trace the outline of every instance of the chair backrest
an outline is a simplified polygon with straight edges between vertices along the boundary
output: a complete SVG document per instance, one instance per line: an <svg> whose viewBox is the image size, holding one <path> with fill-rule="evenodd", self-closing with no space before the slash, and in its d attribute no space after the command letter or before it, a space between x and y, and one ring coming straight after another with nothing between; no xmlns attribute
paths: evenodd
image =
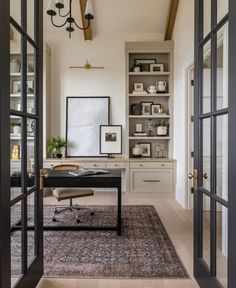
<svg viewBox="0 0 236 288"><path fill-rule="evenodd" d="M52 166L52 170L77 170L81 167L80 166L72 164L62 164L64 165L60 165Z"/></svg>

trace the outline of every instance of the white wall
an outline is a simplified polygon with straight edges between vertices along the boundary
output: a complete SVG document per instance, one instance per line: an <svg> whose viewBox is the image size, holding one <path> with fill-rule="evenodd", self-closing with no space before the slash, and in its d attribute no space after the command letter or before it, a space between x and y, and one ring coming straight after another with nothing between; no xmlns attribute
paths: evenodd
<svg viewBox="0 0 236 288"><path fill-rule="evenodd" d="M186 184L187 144L186 140L187 136L186 108L187 110L186 97L187 92L186 85L186 70L189 65L193 64L194 58L194 0L180 0L173 36L174 44L174 156L177 160L177 175L176 198L179 203L184 207L187 208L187 197Z"/></svg>
<svg viewBox="0 0 236 288"><path fill-rule="evenodd" d="M64 33L44 33L45 41L51 48L51 134L65 136L65 126L66 122L65 115L65 110L66 96L111 96L111 118L112 124L120 124L125 125L125 41L163 41L163 35L157 34L99 34L91 41L85 41L72 34L72 39L68 39L68 35ZM104 70L69 69L69 66L83 66L87 58L93 66L105 66ZM83 32L78 31L73 33L83 33Z"/></svg>

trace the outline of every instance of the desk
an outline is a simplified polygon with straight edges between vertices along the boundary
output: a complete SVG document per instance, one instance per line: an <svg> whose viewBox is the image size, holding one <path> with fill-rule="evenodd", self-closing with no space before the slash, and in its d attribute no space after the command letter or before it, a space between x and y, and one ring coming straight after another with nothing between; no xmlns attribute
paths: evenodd
<svg viewBox="0 0 236 288"><path fill-rule="evenodd" d="M44 169L48 174L48 178L44 179L44 188L55 187L78 187L101 188L117 188L117 225L113 227L109 226L96 226L91 227L87 226L44 226L44 230L108 230L117 231L118 235L121 236L121 220L122 222L121 215L122 202L121 191L121 174L118 172L114 172L107 174L94 175L90 175L79 177L71 175L66 171L61 171L48 169Z"/></svg>

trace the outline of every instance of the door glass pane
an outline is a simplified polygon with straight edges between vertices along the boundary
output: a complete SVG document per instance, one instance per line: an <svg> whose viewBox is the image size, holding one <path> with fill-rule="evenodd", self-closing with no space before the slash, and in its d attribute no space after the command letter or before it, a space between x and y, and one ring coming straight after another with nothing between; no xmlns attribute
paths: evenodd
<svg viewBox="0 0 236 288"><path fill-rule="evenodd" d="M28 179L28 187L33 187L35 184L35 164L34 166L35 160L35 129L36 123L35 119L28 118L27 121L27 170L29 178Z"/></svg>
<svg viewBox="0 0 236 288"><path fill-rule="evenodd" d="M202 256L206 264L210 267L210 227L211 223L210 218L210 199L207 195L203 194L203 207L202 216L203 214L202 223L202 235L203 233L202 242L203 240L202 247Z"/></svg>
<svg viewBox="0 0 236 288"><path fill-rule="evenodd" d="M21 201L11 207L11 229L12 227L11 236L11 287L13 287L16 281L21 277L22 273L22 257L22 231L21 215L22 205Z"/></svg>
<svg viewBox="0 0 236 288"><path fill-rule="evenodd" d="M21 27L21 17L22 13L21 8L21 0L10 0L10 15Z"/></svg>
<svg viewBox="0 0 236 288"><path fill-rule="evenodd" d="M10 160L11 182L11 199L18 197L21 193L21 176L22 178L21 171L21 164L22 166L21 159L22 135L22 121L21 117L15 116L11 116L10 121Z"/></svg>
<svg viewBox="0 0 236 288"><path fill-rule="evenodd" d="M27 47L27 113L35 114L35 65L34 48L28 42Z"/></svg>
<svg viewBox="0 0 236 288"><path fill-rule="evenodd" d="M21 83L22 85L21 76L21 59L22 55L21 50L21 36L13 26L11 26L11 31L12 39L10 42L10 94L10 106L12 110L15 110L22 111L22 91Z"/></svg>
<svg viewBox="0 0 236 288"><path fill-rule="evenodd" d="M222 198L226 200L228 200L228 115L221 115L223 116L218 116L216 121L217 129L217 144L216 148L217 160L216 164L217 172L217 177L216 194Z"/></svg>
<svg viewBox="0 0 236 288"><path fill-rule="evenodd" d="M35 22L34 15L35 15L34 11L35 5L34 5L35 0L27 0L27 33L33 40L34 38L34 20Z"/></svg>
<svg viewBox="0 0 236 288"><path fill-rule="evenodd" d="M210 160L211 154L211 123L210 118L207 118L202 120L202 124L203 134L202 141L203 149L202 154L203 176L204 174L208 177L203 178L203 185L202 185L205 189L209 191L211 190L210 183L210 179L211 169L210 164L211 164Z"/></svg>
<svg viewBox="0 0 236 288"><path fill-rule="evenodd" d="M229 9L229 4L228 2L230 1L226 0L217 0L217 22L218 22L228 13Z"/></svg>
<svg viewBox="0 0 236 288"><path fill-rule="evenodd" d="M229 107L228 106L228 23L226 23L217 33L217 110L221 109Z"/></svg>
<svg viewBox="0 0 236 288"><path fill-rule="evenodd" d="M27 225L28 245L28 250L27 248L28 256L28 267L30 266L35 257L35 228L35 194L33 191L27 198Z"/></svg>
<svg viewBox="0 0 236 288"><path fill-rule="evenodd" d="M203 3L203 18L204 16L203 21L203 37L204 37L210 32L211 28L211 0L204 0Z"/></svg>
<svg viewBox="0 0 236 288"><path fill-rule="evenodd" d="M217 202L216 211L216 220L217 226L216 247L216 275L218 279L221 283L224 288L228 287L227 281L228 267L228 209L220 204L218 203Z"/></svg>
<svg viewBox="0 0 236 288"><path fill-rule="evenodd" d="M202 113L207 113L211 111L211 52L210 41L209 41L204 45L203 50L203 70L202 89L203 93L202 106Z"/></svg>

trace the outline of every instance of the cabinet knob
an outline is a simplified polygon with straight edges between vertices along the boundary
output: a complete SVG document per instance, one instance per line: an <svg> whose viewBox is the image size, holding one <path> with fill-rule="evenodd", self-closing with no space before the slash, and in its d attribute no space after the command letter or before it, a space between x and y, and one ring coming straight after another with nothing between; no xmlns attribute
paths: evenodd
<svg viewBox="0 0 236 288"><path fill-rule="evenodd" d="M143 164L139 164L140 167L143 167Z"/></svg>

